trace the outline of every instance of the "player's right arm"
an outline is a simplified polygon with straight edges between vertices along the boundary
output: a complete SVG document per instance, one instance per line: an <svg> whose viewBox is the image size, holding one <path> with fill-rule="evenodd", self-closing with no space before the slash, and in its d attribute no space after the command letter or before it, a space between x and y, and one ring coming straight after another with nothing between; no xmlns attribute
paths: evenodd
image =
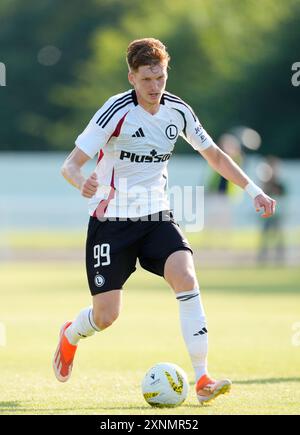
<svg viewBox="0 0 300 435"><path fill-rule="evenodd" d="M116 95L108 99L100 109L94 115L85 129L77 138L75 142L76 146L65 161L62 167L62 174L69 183L78 188L83 196L89 198L93 197L97 190L98 184L96 173L92 173L86 180L81 172L81 168L88 160L93 158L108 141L113 134L118 121L128 110L128 106L134 103L131 91L128 91L121 94Z"/></svg>
<svg viewBox="0 0 300 435"><path fill-rule="evenodd" d="M82 166L91 158L76 146L66 159L62 167L61 172L65 179L72 185L80 190L81 194L85 197L90 198L96 193L98 186L97 176L94 172L87 179L82 175L81 170Z"/></svg>

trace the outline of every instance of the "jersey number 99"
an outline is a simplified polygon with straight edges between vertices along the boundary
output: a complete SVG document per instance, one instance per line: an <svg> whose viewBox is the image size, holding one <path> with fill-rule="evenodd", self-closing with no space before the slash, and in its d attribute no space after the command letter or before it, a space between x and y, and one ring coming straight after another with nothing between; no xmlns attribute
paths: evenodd
<svg viewBox="0 0 300 435"><path fill-rule="evenodd" d="M110 245L106 243L99 245L99 244L94 246L94 258L96 261L95 265L94 263L94 268L101 266L105 266L110 265L111 261L110 258Z"/></svg>

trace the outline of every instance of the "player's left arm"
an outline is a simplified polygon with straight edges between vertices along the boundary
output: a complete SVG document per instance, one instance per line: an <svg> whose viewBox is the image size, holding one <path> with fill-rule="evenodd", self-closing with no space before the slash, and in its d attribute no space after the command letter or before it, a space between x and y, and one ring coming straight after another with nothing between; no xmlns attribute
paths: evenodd
<svg viewBox="0 0 300 435"><path fill-rule="evenodd" d="M201 124L190 106L184 104L180 109L184 111L185 123L185 127L183 130L183 136L191 145L195 149L205 158L211 167L226 179L241 187L243 189L253 198L256 211L260 211L262 207L264 212L261 216L265 218L272 216L275 212L276 201L264 193L262 189L258 187L230 157L217 146Z"/></svg>
<svg viewBox="0 0 300 435"><path fill-rule="evenodd" d="M262 208L264 209L264 213L260 217L267 218L275 214L276 201L264 193L245 173L233 160L233 159L222 150L215 144L214 144L203 150L199 150L199 152L207 161L211 167L226 179L241 187L243 189L253 198L255 207L257 212Z"/></svg>

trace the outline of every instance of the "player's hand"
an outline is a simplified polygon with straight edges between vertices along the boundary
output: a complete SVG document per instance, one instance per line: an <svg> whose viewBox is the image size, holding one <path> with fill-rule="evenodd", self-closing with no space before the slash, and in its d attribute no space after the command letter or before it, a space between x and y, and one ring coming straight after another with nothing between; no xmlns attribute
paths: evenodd
<svg viewBox="0 0 300 435"><path fill-rule="evenodd" d="M96 192L99 185L96 174L95 172L91 174L91 176L84 181L81 187L81 195L87 198L89 198L93 197Z"/></svg>
<svg viewBox="0 0 300 435"><path fill-rule="evenodd" d="M254 199L254 203L256 210L256 212L259 212L263 207L264 211L264 212L261 216L262 218L266 218L270 217L275 213L276 201L265 194L260 194Z"/></svg>

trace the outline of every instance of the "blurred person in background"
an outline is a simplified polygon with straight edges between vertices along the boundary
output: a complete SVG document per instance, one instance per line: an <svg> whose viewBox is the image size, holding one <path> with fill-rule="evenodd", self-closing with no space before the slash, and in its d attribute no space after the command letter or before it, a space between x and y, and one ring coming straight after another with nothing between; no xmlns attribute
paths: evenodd
<svg viewBox="0 0 300 435"><path fill-rule="evenodd" d="M277 264L283 264L285 260L285 253L283 223L284 219L283 212L283 207L281 206L277 209L277 213L268 219L264 220L260 223L261 227L259 247L257 258L257 264L260 266L272 262L272 259ZM282 206L282 198L286 195L286 188L279 176L280 163L280 159L270 155L258 170L258 174L263 182L263 189L266 194L277 200L279 200Z"/></svg>

